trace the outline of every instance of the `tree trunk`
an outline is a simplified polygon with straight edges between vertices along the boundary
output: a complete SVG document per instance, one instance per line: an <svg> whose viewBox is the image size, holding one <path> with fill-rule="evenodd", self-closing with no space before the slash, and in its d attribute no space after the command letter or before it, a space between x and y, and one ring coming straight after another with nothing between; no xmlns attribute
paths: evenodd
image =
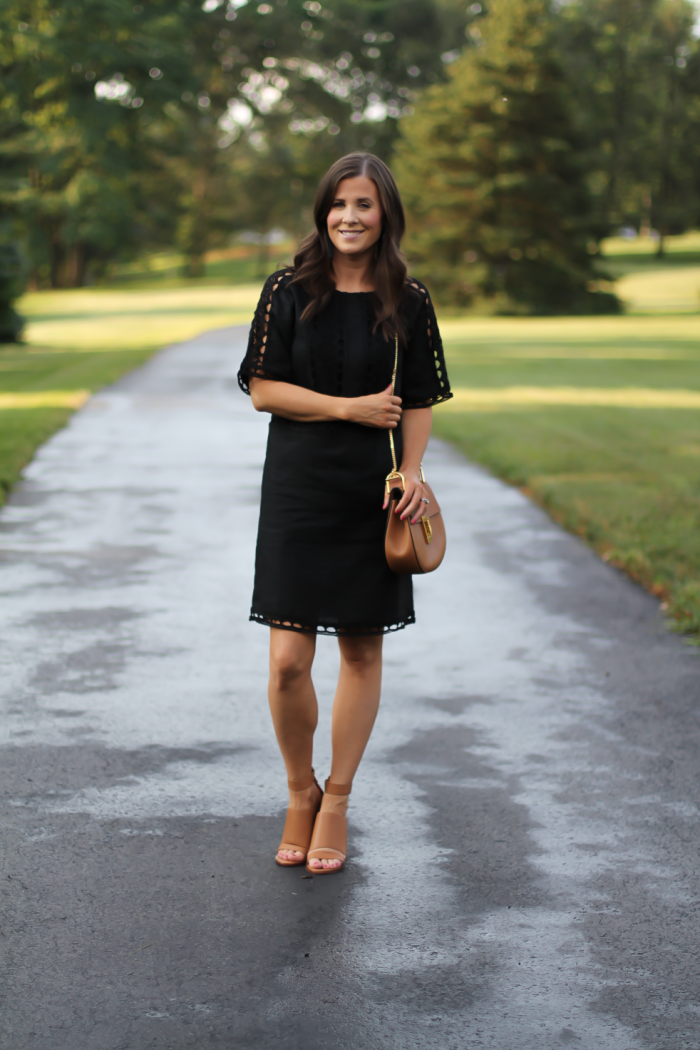
<svg viewBox="0 0 700 1050"><path fill-rule="evenodd" d="M185 276L191 278L200 278L204 276L205 271L204 254L200 252L193 251L189 253L184 269Z"/></svg>
<svg viewBox="0 0 700 1050"><path fill-rule="evenodd" d="M83 242L76 242L70 249L66 261L66 286L76 288L84 286L85 272L85 248Z"/></svg>
<svg viewBox="0 0 700 1050"><path fill-rule="evenodd" d="M49 281L51 289L58 289L63 287L64 265L65 254L63 246L59 240L57 234L53 236L50 246L50 268Z"/></svg>
<svg viewBox="0 0 700 1050"><path fill-rule="evenodd" d="M642 212L640 218L639 237L649 237L651 230L651 211L652 201L651 192L645 194L642 200Z"/></svg>

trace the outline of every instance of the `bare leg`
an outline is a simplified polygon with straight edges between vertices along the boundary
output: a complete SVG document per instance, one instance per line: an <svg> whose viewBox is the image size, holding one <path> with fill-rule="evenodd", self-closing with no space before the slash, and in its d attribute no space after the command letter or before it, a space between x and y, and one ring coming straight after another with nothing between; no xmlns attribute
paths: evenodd
<svg viewBox="0 0 700 1050"><path fill-rule="evenodd" d="M367 744L375 721L380 699L382 664L382 648L383 636L341 636L339 640L341 659L340 671L332 716L332 740L333 754L330 780L335 784L351 784ZM321 810L346 815L349 796L324 794ZM336 867L343 863L338 860L312 860L308 862L311 867Z"/></svg>
<svg viewBox="0 0 700 1050"><path fill-rule="evenodd" d="M313 739L318 719L318 705L311 677L311 670L315 653L316 635L270 628L270 675L268 695L274 728L289 780L300 780L308 776L312 767ZM289 808L304 809L318 804L318 789L314 786L303 791L289 791ZM284 850L279 853L281 858L290 860L301 859L304 855L295 851Z"/></svg>

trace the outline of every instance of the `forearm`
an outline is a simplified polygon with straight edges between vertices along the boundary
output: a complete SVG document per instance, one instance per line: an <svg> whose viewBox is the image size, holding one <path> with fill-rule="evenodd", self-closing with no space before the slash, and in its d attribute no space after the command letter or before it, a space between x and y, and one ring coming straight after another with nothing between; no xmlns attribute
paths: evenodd
<svg viewBox="0 0 700 1050"><path fill-rule="evenodd" d="M403 446L402 463L399 471L405 475L411 473L418 474L431 431L432 423L432 407L416 409L408 409L403 412L401 424Z"/></svg>
<svg viewBox="0 0 700 1050"><path fill-rule="evenodd" d="M292 420L314 422L322 422L342 419L346 418L347 404L349 399L321 394L303 387L288 383L258 378L253 378L250 382L251 397L256 411L268 412Z"/></svg>

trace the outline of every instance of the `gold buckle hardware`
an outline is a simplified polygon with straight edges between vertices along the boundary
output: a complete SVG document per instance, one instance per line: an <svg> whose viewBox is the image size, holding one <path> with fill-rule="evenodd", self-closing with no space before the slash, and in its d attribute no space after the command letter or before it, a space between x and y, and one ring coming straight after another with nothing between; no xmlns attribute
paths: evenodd
<svg viewBox="0 0 700 1050"><path fill-rule="evenodd" d="M386 477L385 481L387 497L389 495L392 489L391 482L400 479L402 487L405 491L405 477L397 470L392 470Z"/></svg>
<svg viewBox="0 0 700 1050"><path fill-rule="evenodd" d="M430 522L428 518L424 516L421 520L425 536L426 542L429 545L432 541L433 537L432 528Z"/></svg>

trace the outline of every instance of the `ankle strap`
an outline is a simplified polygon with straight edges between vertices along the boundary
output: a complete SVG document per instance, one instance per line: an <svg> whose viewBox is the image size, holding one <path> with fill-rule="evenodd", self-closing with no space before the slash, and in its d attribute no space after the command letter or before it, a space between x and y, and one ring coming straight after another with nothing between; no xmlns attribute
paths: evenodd
<svg viewBox="0 0 700 1050"><path fill-rule="evenodd" d="M291 790L296 791L302 791L312 786L316 781L314 770L312 769L311 774L307 777L296 780L292 780L288 779L288 785Z"/></svg>
<svg viewBox="0 0 700 1050"><path fill-rule="evenodd" d="M329 777L325 783L325 792L334 795L348 795L351 793L352 783L348 784L335 784L330 781Z"/></svg>

